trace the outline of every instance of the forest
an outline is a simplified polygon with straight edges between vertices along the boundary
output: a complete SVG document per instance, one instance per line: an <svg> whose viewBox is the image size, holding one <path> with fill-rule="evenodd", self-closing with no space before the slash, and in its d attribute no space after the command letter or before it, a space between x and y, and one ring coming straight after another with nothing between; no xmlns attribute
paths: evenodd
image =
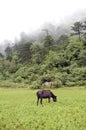
<svg viewBox="0 0 86 130"><path fill-rule="evenodd" d="M59 30L58 29L58 34L54 37L55 36L51 34L48 29L44 29L43 32L44 30L45 35L41 36L38 37L38 40L34 38L33 38L29 40L29 36L22 34L22 35L21 39L12 44L10 43L9 42L4 51L4 53L0 52L0 86L3 87L11 87L15 88L18 87L23 88L28 87L33 89L44 88L59 88L63 86L65 87L80 86L86 86L86 22L85 20L83 21L77 21L71 25L70 26L70 31L62 31L64 32L60 34Z"/></svg>

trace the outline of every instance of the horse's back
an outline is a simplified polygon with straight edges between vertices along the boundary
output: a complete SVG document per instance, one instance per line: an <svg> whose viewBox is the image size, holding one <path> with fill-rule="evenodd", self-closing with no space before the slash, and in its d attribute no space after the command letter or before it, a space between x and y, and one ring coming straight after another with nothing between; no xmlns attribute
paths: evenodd
<svg viewBox="0 0 86 130"><path fill-rule="evenodd" d="M52 96L51 95L51 91L49 90L39 90L37 93L37 97L41 97L44 98Z"/></svg>

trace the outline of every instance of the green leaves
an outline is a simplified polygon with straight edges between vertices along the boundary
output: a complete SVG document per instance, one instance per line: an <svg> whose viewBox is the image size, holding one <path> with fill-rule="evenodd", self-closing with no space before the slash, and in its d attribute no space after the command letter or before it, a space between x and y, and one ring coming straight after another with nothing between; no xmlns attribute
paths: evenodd
<svg viewBox="0 0 86 130"><path fill-rule="evenodd" d="M55 43L55 42L51 35L47 35L44 39L44 46L46 50L47 48L47 51L52 50L54 49Z"/></svg>
<svg viewBox="0 0 86 130"><path fill-rule="evenodd" d="M27 62L31 60L32 55L31 51L31 47L32 43L26 42L28 43L24 43L20 45L18 52L18 57L19 61L23 63L23 62Z"/></svg>
<svg viewBox="0 0 86 130"><path fill-rule="evenodd" d="M82 22L78 21L79 22L75 22L73 26L71 27L74 32L74 33L71 34L74 35L78 35L79 37L79 41L82 40L81 35L83 38L83 34L85 39L86 35L85 37L86 31L86 21Z"/></svg>
<svg viewBox="0 0 86 130"><path fill-rule="evenodd" d="M21 83L27 85L27 84L32 88L39 88L43 87L42 84L42 78L46 80L49 87L56 88L63 86L61 85L68 86L74 86L79 85L77 86L83 85L84 87L86 83L85 79L86 75L85 71L86 65L86 21L82 22L75 22L72 28L74 36L75 34L79 36L79 40L78 41L76 37L72 37L68 35L66 35L66 32L59 37L58 39L54 39L51 34L49 36L48 30L44 30L47 34L43 39L43 40L39 42L37 41L29 42L28 36L25 35L27 34L22 33L20 41L15 43L14 46L8 46L5 51L5 55L3 56L0 52L0 80L5 80L17 83ZM53 83L51 83L52 81L52 77L54 78Z"/></svg>

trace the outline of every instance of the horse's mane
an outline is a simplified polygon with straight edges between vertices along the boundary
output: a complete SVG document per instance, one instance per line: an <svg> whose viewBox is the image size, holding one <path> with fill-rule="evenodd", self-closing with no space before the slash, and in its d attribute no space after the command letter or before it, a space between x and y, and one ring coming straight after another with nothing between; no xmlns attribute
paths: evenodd
<svg viewBox="0 0 86 130"><path fill-rule="evenodd" d="M52 97L57 97L52 93L51 91Z"/></svg>

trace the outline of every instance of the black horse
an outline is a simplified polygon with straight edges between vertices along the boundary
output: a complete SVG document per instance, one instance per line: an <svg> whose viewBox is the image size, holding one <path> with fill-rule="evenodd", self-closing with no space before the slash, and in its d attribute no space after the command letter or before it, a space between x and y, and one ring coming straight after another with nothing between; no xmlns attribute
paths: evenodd
<svg viewBox="0 0 86 130"><path fill-rule="evenodd" d="M42 99L45 98L45 99L48 98L48 102L50 102L50 101L51 96L54 102L58 101L57 100L57 97L49 90L40 90L36 93L37 95L37 106L39 102L39 98L40 100L41 105L42 103Z"/></svg>

